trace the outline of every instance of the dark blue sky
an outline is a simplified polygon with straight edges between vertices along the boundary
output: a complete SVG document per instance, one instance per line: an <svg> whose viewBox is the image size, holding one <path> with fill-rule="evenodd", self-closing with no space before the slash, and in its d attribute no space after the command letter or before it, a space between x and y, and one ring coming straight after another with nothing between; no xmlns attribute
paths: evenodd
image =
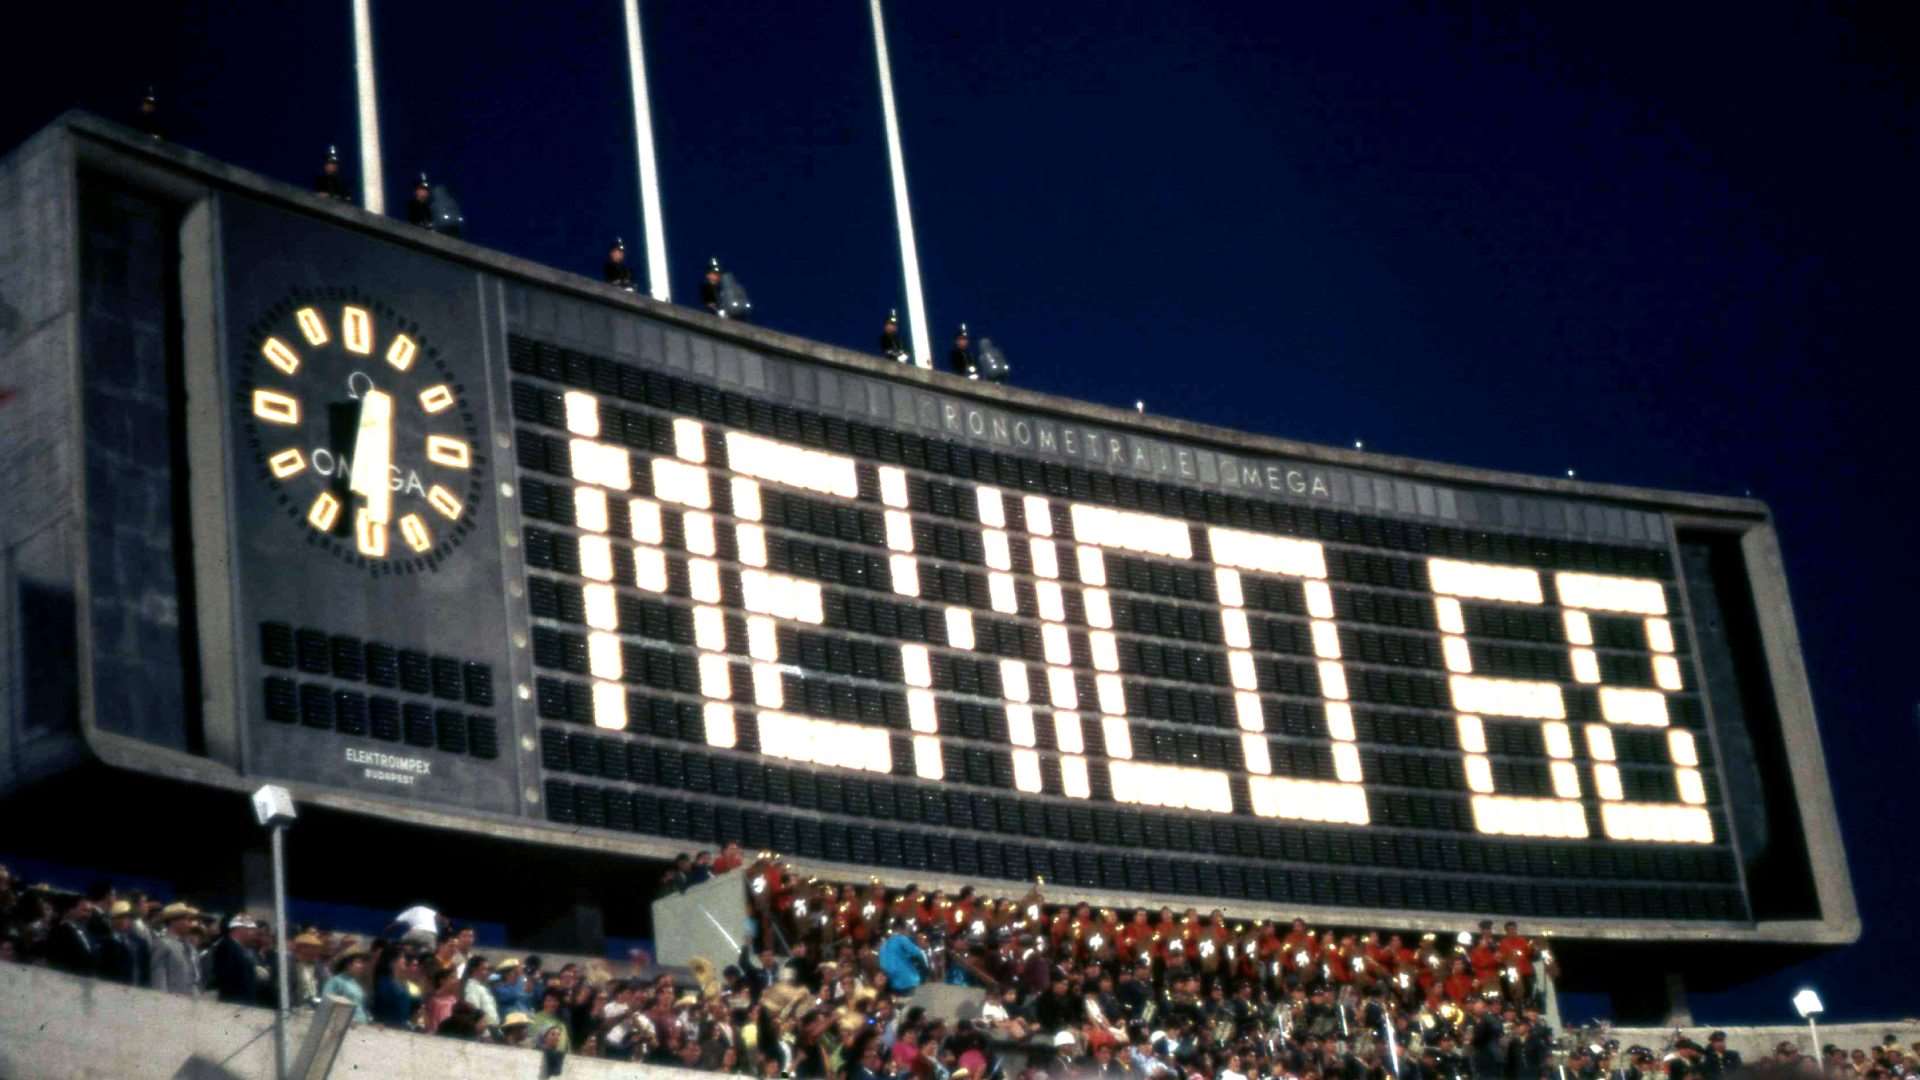
<svg viewBox="0 0 1920 1080"><path fill-rule="evenodd" d="M1703 1019L1781 1018L1798 984L1818 984L1836 1019L1910 1013L1920 946L1910 915L1910 774L1920 755L1913 668L1916 526L1912 451L1917 165L1915 40L1890 6L1555 5L1546 14L1414 5L896 4L889 29L935 342L963 319L1004 345L1023 386L1267 433L1491 467L1765 498L1777 514L1866 930L1860 944L1726 994L1694 997ZM719 254L753 291L761 323L815 338L869 348L887 307L903 306L864 3L651 3L646 24L674 288L685 299L706 256ZM477 243L593 274L610 235L640 230L619 3L375 2L390 201L420 168L453 185ZM9 14L12 41L37 56L0 71L0 145L76 104L124 118L145 82L156 82L177 140L294 183L308 183L327 142L355 150L347 5L32 5Z"/></svg>

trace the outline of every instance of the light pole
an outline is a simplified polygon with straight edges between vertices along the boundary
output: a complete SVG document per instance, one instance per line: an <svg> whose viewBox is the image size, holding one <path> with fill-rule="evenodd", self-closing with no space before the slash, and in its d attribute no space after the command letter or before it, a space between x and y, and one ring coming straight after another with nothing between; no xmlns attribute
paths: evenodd
<svg viewBox="0 0 1920 1080"><path fill-rule="evenodd" d="M870 12L881 92L884 125L888 143L890 169L914 363L923 370L933 368L933 360L916 243L907 191L907 183L887 46L881 0L870 0Z"/></svg>
<svg viewBox="0 0 1920 1080"><path fill-rule="evenodd" d="M360 158L362 173L362 201L364 209L375 214L384 214L384 186L378 118L370 0L352 0L352 23L354 44L356 100L359 120Z"/></svg>
<svg viewBox="0 0 1920 1080"><path fill-rule="evenodd" d="M1791 1001L1802 1017L1806 1019L1809 1025L1811 1041L1810 1055L1820 1062L1823 1056L1820 1045L1815 1017L1823 1012L1823 1007L1820 997L1812 988L1800 990Z"/></svg>
<svg viewBox="0 0 1920 1080"><path fill-rule="evenodd" d="M286 1080L290 1070L290 1049L286 1027L289 1013L289 962L287 945L284 831L297 818L293 802L287 788L267 784L254 792L251 800L256 822L270 832L274 901L273 919L276 951L275 1074L277 1080Z"/></svg>
<svg viewBox="0 0 1920 1080"><path fill-rule="evenodd" d="M641 194L649 294L654 300L670 302L670 285L647 74L645 65L639 0L626 0L624 7L626 42L629 59Z"/></svg>

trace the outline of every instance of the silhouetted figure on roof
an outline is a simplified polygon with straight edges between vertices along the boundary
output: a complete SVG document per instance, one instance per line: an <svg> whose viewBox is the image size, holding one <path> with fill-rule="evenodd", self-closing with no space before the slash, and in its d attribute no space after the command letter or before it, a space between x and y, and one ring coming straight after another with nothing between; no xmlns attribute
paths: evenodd
<svg viewBox="0 0 1920 1080"><path fill-rule="evenodd" d="M883 356L901 363L911 362L911 358L902 340L897 310L890 310L884 325L880 340L880 351Z"/></svg>
<svg viewBox="0 0 1920 1080"><path fill-rule="evenodd" d="M445 184L436 186L430 183L427 174L423 172L418 177L406 210L406 218L409 223L452 237L463 236L464 218L457 201Z"/></svg>
<svg viewBox="0 0 1920 1080"><path fill-rule="evenodd" d="M433 191L427 175L423 171L419 176L407 207L407 220L411 224L431 229L433 225L433 213L431 203Z"/></svg>
<svg viewBox="0 0 1920 1080"><path fill-rule="evenodd" d="M632 271L626 260L626 250L622 239L616 237L608 252L603 268L603 278L609 284L614 285L626 291L635 292L635 286Z"/></svg>
<svg viewBox="0 0 1920 1080"><path fill-rule="evenodd" d="M341 169L337 147L329 145L321 171L315 182L315 193L321 197L345 202L351 201Z"/></svg>
<svg viewBox="0 0 1920 1080"><path fill-rule="evenodd" d="M963 322L958 328L948 355L949 366L953 373L970 378L978 378L967 325Z"/></svg>
<svg viewBox="0 0 1920 1080"><path fill-rule="evenodd" d="M150 85L138 106L137 125L139 129L156 141L163 139L156 93Z"/></svg>
<svg viewBox="0 0 1920 1080"><path fill-rule="evenodd" d="M731 273L724 270L717 258L710 258L709 265L702 284L702 302L709 312L726 319L745 320L751 315L752 304L745 289Z"/></svg>

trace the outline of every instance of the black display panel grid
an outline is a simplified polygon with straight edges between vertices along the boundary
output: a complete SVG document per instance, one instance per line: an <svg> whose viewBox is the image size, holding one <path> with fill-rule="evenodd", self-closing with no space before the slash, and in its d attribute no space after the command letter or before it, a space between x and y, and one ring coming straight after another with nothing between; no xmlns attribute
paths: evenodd
<svg viewBox="0 0 1920 1080"><path fill-rule="evenodd" d="M573 823L678 836L679 812L646 813L659 788L800 809L765 813L768 845L840 861L877 862L918 850L922 833L981 844L979 834L1021 836L1026 855L977 861L980 876L1024 878L1042 849L1074 866L1064 879L1155 892L1303 900L1333 888L1325 903L1460 910L1517 889L1498 909L1553 917L1742 919L1745 915L1668 550L1463 531L1182 489L968 449L786 408L680 379L515 338L510 353L529 579L549 815ZM1373 824L1359 828L1250 818L1240 782L1229 818L1111 803L1098 767L1091 801L1013 792L996 660L1015 656L1040 672L1035 618L989 613L970 491L973 481L1075 502L1079 500L1321 541L1325 547ZM1474 832L1421 555L1661 578L1689 690L1670 697L1674 725L1696 729L1717 844L1701 847L1487 837ZM763 486L770 569L822 581L829 619L820 632L783 626L780 653L808 671L807 687L789 676L788 711L897 728L894 778L777 763L754 752L749 691L740 693L742 743L730 752L702 744L683 558L669 534L670 596L623 590L621 620L630 686L629 731L617 734L570 727L589 723L577 567L566 564L574 535L559 391L570 386L597 392L615 424L602 437L631 447L643 496L647 460L672 451L671 420L682 415L860 459L865 500L855 507ZM1217 612L1201 550L1189 564L1110 551L1107 562L1137 759L1241 771ZM1245 575L1275 775L1333 778L1298 583ZM1476 672L1565 683L1570 724L1599 717L1590 692L1572 684L1556 611L1467 604ZM946 785L913 779L899 671L886 665L901 640L924 640L934 653ZM885 557L872 463L907 468L923 596L894 596L884 575L850 569ZM1503 794L1545 793L1545 758L1535 722L1488 719L1488 750ZM1671 766L1641 732L1615 729L1628 799L1672 800ZM1646 649L1629 641L1629 621L1593 618L1608 684L1650 684ZM874 829L875 807L920 806L942 785L970 806L883 836L835 831ZM980 652L946 653L936 616L952 602L974 607ZM1349 868L1329 885L1281 877L1315 867ZM1023 612L1034 609L1021 543L1013 544ZM1048 792L1060 789L1041 723ZM1083 635L1075 634L1076 668L1090 672ZM794 842L779 844L774 823L791 818ZM1198 851L1227 857L1189 865L1178 856ZM586 773L619 786L559 779ZM742 657L733 685L749 686ZM1238 887L1216 883L1230 869Z"/></svg>

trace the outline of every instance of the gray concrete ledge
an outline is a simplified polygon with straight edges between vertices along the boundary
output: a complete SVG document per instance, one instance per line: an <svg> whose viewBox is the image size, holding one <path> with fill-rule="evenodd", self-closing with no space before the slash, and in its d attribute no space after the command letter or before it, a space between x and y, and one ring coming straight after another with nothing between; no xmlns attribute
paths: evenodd
<svg viewBox="0 0 1920 1080"><path fill-rule="evenodd" d="M0 963L0 1075L11 1080L217 1080L273 1077L272 1012L67 976L41 968ZM378 1077L382 1080L422 1080L461 1076L489 1080L535 1080L542 1075L542 1056L533 1051L356 1025L347 1033L331 1075L337 1078ZM644 1076L689 1078L697 1074L684 1070L569 1057L563 1075L590 1079ZM297 1049L314 1014L309 1010L296 1013L290 1028L290 1044Z"/></svg>

